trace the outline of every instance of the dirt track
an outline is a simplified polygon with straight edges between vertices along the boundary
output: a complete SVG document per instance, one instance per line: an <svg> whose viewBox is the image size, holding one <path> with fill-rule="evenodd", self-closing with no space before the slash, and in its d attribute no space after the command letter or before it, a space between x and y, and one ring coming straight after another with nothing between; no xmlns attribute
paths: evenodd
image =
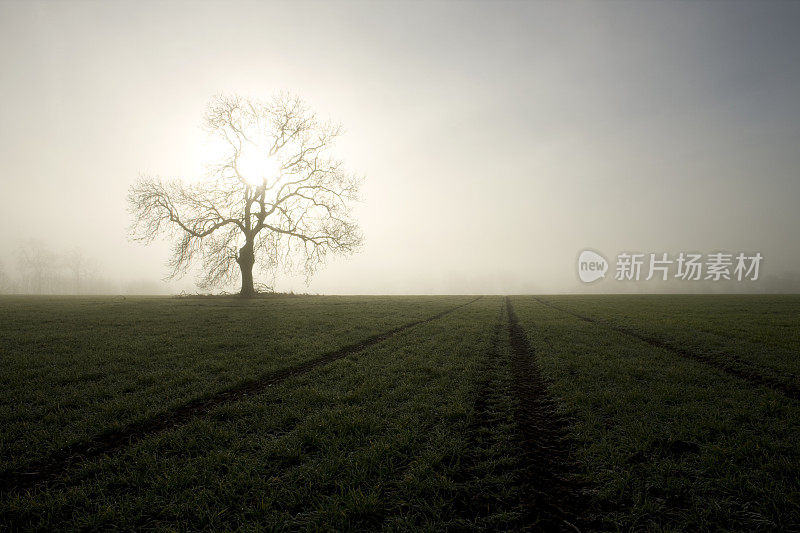
<svg viewBox="0 0 800 533"><path fill-rule="evenodd" d="M529 516L526 522L533 530L558 531L578 531L592 528L584 516L586 505L582 486L575 479L576 468L570 453L570 444L567 438L568 421L559 415L555 404L548 394L547 386L525 332L519 323L509 297L506 301L509 337L512 353L513 392L518 401L515 417L521 434L527 485L528 510Z"/></svg>

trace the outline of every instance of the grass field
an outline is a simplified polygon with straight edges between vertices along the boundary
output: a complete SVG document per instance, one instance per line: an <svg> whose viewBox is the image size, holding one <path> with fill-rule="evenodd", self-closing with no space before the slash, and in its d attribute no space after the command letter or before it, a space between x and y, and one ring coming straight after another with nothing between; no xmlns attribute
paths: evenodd
<svg viewBox="0 0 800 533"><path fill-rule="evenodd" d="M274 297L251 300L232 298L1 298L0 308L0 529L57 529L444 530L800 530L800 412L797 395L800 342L800 298L755 296L449 297Z"/></svg>

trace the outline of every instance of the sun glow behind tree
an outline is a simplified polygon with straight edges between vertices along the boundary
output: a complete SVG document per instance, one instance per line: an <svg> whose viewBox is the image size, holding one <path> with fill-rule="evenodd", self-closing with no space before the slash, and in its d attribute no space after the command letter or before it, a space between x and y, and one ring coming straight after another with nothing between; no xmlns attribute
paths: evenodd
<svg viewBox="0 0 800 533"><path fill-rule="evenodd" d="M212 99L204 118L204 126L209 135L206 174L199 182L189 183L178 180L164 181L159 178L142 178L129 192L129 204L134 217L133 238L147 242L164 233L176 239L170 264L172 277L184 274L195 259L200 259L205 273L199 285L209 287L229 283L241 272L242 295L254 294L253 266L257 263L263 272L273 276L279 266L289 273L300 267L308 279L326 259L328 253L347 254L354 252L361 244L360 230L350 215L352 202L357 199L360 179L346 171L342 162L331 154L332 145L342 132L341 126L318 120L299 98L283 94L267 103L235 96L219 96Z"/></svg>
<svg viewBox="0 0 800 533"><path fill-rule="evenodd" d="M236 162L237 170L242 176L245 182L252 186L258 187L264 184L269 185L280 181L282 173L282 164L276 155L269 155L267 144L255 144L247 143L242 148L242 152Z"/></svg>

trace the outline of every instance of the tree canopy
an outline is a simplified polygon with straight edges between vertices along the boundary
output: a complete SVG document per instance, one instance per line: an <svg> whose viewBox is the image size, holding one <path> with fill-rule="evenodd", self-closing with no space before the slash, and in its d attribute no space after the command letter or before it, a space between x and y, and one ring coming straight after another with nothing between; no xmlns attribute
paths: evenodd
<svg viewBox="0 0 800 533"><path fill-rule="evenodd" d="M361 231L350 213L357 198L361 179L345 169L343 162L332 154L333 143L343 132L340 125L320 120L299 97L283 94L264 102L239 96L217 95L208 106L203 122L212 142L217 159L208 166L206 175L198 182L143 176L129 189L128 202L133 219L132 237L148 243L162 234L173 240L169 277L183 276L192 264L200 262L203 273L197 284L205 288L229 284L241 275L243 296L254 293L253 265L272 280L280 267L289 272L304 272L308 280L330 254L352 254L362 243Z"/></svg>

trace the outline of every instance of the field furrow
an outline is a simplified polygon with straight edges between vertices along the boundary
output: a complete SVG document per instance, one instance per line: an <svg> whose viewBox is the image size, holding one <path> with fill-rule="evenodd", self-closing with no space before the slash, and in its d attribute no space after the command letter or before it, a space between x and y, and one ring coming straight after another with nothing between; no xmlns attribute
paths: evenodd
<svg viewBox="0 0 800 533"><path fill-rule="evenodd" d="M580 515L585 508L581 485L576 478L576 470L567 435L567 421L560 415L555 403L548 393L548 386L539 369L536 354L529 343L526 333L522 328L510 299L505 299L507 315L508 333L511 349L512 389L516 398L515 418L522 438L524 469L527 480L528 515L526 523L548 531L574 531L585 525L586 519Z"/></svg>
<svg viewBox="0 0 800 533"><path fill-rule="evenodd" d="M770 368L740 358L734 355L715 356L686 349L656 334L649 334L575 312L537 297L536 301L555 310L566 313L589 323L627 335L656 347L668 350L680 356L690 358L711 366L756 385L769 387L795 400L800 399L800 383L795 376L791 375L780 374Z"/></svg>
<svg viewBox="0 0 800 533"><path fill-rule="evenodd" d="M789 295L752 295L748 296L722 295L612 295L603 296L572 295L568 296L539 296L541 300L601 322L613 325L668 345L704 355L723 362L734 359L759 370L764 375L777 376L797 388L800 384L800 322L800 299Z"/></svg>

